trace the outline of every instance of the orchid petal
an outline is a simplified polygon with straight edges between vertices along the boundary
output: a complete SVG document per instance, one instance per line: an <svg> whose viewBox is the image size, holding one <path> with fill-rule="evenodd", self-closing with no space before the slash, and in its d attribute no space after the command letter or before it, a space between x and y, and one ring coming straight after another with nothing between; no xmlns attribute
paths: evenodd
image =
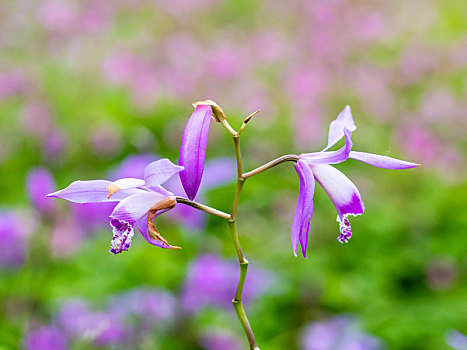
<svg viewBox="0 0 467 350"><path fill-rule="evenodd" d="M346 145L340 149L336 151L319 152L309 153L300 154L300 158L304 160L309 164L333 164L340 163L348 159L350 153L353 145L351 139L352 133L348 129L344 129L344 133L346 142Z"/></svg>
<svg viewBox="0 0 467 350"><path fill-rule="evenodd" d="M104 180L90 180L88 181L76 181L72 183L64 189L47 195L47 197L56 197L77 203L90 203L111 202L120 201L135 194L141 193L145 193L145 191L138 189L130 189L118 191L108 199L109 193L108 189L112 182Z"/></svg>
<svg viewBox="0 0 467 350"><path fill-rule="evenodd" d="M125 222L133 226L158 202L162 200L167 197L159 193L153 192L146 192L138 194L126 198L121 201L114 209L110 216L111 219L117 219L121 221Z"/></svg>
<svg viewBox="0 0 467 350"><path fill-rule="evenodd" d="M125 178L114 181L112 184L116 185L121 190L135 188L143 187L145 185L145 181L141 179L133 178Z"/></svg>
<svg viewBox="0 0 467 350"><path fill-rule="evenodd" d="M300 242L302 249L303 256L306 258L306 250L307 246L310 221L313 213L313 198L315 186L313 173L310 168L306 163L306 162L300 159L294 165L300 179L300 187L297 206L291 232L292 246L294 255L297 256L297 251L298 243Z"/></svg>
<svg viewBox="0 0 467 350"><path fill-rule="evenodd" d="M335 168L329 165L310 165L311 169L317 181L323 188L333 202L338 214L338 219L341 235L337 238L341 243L348 240L351 237L352 233L349 221L347 217L350 215L356 216L364 213L364 206L359 192L355 185L341 172Z"/></svg>
<svg viewBox="0 0 467 350"><path fill-rule="evenodd" d="M353 119L352 114L351 108L347 105L339 114L336 119L331 122L330 124L328 136L328 142L327 147L322 151L325 151L330 148L338 142L344 135L344 130L347 129L353 133L357 128Z"/></svg>
<svg viewBox="0 0 467 350"><path fill-rule="evenodd" d="M146 215L137 222L137 226L143 237L149 244L162 248L169 249L170 247L163 242L149 237L148 228L148 216Z"/></svg>
<svg viewBox="0 0 467 350"><path fill-rule="evenodd" d="M198 105L194 111L186 125L181 143L179 164L185 168L180 174L182 184L187 195L190 200L194 199L198 191L203 173L204 167L206 149L210 122L212 113L212 108L207 105Z"/></svg>
<svg viewBox="0 0 467 350"><path fill-rule="evenodd" d="M412 168L420 166L420 164L418 164L389 157L381 155L374 154L363 152L351 151L349 157L349 158L357 160L368 164L377 167L381 168L397 170L406 169Z"/></svg>
<svg viewBox="0 0 467 350"><path fill-rule="evenodd" d="M161 159L151 163L145 167L144 172L144 179L147 187L152 189L154 187L161 185L174 175L178 173L183 170L183 167L178 165L173 164L170 160L166 159Z"/></svg>
<svg viewBox="0 0 467 350"><path fill-rule="evenodd" d="M340 216L347 214L358 215L364 213L364 208L359 191L353 183L341 172L335 168L329 165L312 165L311 169L316 179L326 192L335 205L337 211Z"/></svg>

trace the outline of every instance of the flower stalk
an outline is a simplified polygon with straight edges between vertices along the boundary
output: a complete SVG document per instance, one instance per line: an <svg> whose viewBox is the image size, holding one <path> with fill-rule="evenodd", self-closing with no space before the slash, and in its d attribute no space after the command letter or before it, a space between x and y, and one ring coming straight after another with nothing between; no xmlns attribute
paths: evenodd
<svg viewBox="0 0 467 350"><path fill-rule="evenodd" d="M237 183L230 216L228 222L231 234L232 240L234 244L240 265L240 275L234 299L231 301L236 312L238 318L244 330L248 340L250 348L250 350L260 350L256 342L253 331L247 317L243 304L243 299L242 295L248 268L248 261L245 257L241 248L236 226L236 218L238 205L245 180L242 173L242 161L241 154L239 133L234 130L225 119L221 121L221 123L233 137L237 164Z"/></svg>

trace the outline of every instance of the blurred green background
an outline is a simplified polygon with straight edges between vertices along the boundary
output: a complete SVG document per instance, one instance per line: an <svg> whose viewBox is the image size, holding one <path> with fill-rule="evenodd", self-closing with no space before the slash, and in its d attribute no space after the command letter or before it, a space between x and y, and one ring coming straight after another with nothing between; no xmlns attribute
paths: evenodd
<svg viewBox="0 0 467 350"><path fill-rule="evenodd" d="M262 108L242 134L242 150L246 171L281 155L317 151L325 146L328 124L349 103L358 129L353 135L354 149L387 155L424 164L421 168L402 171L383 170L350 160L337 166L359 187L366 209L365 215L351 219L354 235L349 244L339 245L335 208L320 186L316 189L307 260L292 256L290 233L298 192L298 177L288 163L246 181L238 216L238 229L246 257L257 270L246 281L253 285L247 311L261 349L465 349L467 329L466 179L467 119L467 6L465 0L431 1L361 1L341 0L293 1L195 0L3 0L0 4L0 191L1 195L0 324L0 349L57 349L247 349L247 344L230 304L234 287L219 305L219 286L237 278L236 256L225 221L215 217L199 219L196 228L182 223L184 214L159 217L156 222L160 231L183 250L170 252L148 245L137 232L130 250L114 257L108 252L111 233L105 215L92 209L84 214L64 201L56 200L49 211L41 209L26 181L38 167L55 178L54 191L76 180L111 178L126 160L138 155L177 161L182 132L195 100L212 99L222 107L233 127L239 127L247 114ZM155 309L168 307L158 293L171 296L171 309L149 322L143 312L115 316L109 309L127 305L114 297L135 294L136 303L146 303L143 291L150 291ZM211 123L207 160L235 156L231 137L218 125ZM78 299L89 308L83 332L67 332L62 316L64 305ZM229 212L235 187L233 180L205 191L202 202ZM211 268L220 268L211 287L189 280L200 257L207 257L206 280ZM195 311L188 311L183 299L189 288L198 294L194 301L208 300ZM330 323L337 319L352 320L345 330ZM329 347L314 342L326 336L333 338ZM359 347L349 347L354 340L363 339ZM320 332L313 325L327 325Z"/></svg>

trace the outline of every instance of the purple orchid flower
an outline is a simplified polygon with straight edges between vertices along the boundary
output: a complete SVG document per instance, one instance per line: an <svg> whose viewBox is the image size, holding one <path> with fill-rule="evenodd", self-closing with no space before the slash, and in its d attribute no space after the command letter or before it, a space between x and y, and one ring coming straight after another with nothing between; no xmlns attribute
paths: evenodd
<svg viewBox="0 0 467 350"><path fill-rule="evenodd" d="M171 246L156 230L153 221L155 217L174 207L176 203L175 196L160 185L171 177L183 170L183 167L175 165L167 159L162 159L151 163L144 169L144 179L130 178L124 178L113 182L104 180L76 181L71 184L65 189L52 193L46 196L62 198L75 203L87 203L118 202L110 216L110 224L113 229L113 235L110 252L116 254L128 250L131 244L135 226L137 226L143 236L148 243L162 248L179 249L179 247Z"/></svg>
<svg viewBox="0 0 467 350"><path fill-rule="evenodd" d="M352 151L352 132L356 130L356 126L353 120L351 108L347 105L336 119L330 123L327 147L319 152L301 154L295 166L300 179L300 188L296 212L291 232L293 252L296 256L299 241L301 245L303 256L306 257L309 225L313 211L314 179L321 185L332 201L338 213L337 221L339 222L340 234L337 239L342 243L347 242L353 236L348 216L351 215L355 216L363 214L364 206L359 192L355 185L341 172L330 165L343 162L349 158L357 160L377 167L389 169L407 169L420 166L418 164L380 155L363 152ZM344 136L346 143L341 149L334 151L327 151Z"/></svg>
<svg viewBox="0 0 467 350"><path fill-rule="evenodd" d="M185 168L180 174L181 181L184 189L189 199L193 200L197 194L201 181L204 169L204 165L209 129L210 122L213 111L210 105L198 104L187 123L182 138L179 159L179 165Z"/></svg>

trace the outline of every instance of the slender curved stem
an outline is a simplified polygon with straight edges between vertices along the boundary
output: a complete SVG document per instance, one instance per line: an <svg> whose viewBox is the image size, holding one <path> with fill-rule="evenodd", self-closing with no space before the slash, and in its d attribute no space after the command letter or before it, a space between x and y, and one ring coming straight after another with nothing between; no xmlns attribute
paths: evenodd
<svg viewBox="0 0 467 350"><path fill-rule="evenodd" d="M216 209L203 204L192 201L186 198L177 196L176 199L177 203L181 203L190 206L194 208L205 212L209 214L215 215L228 220L229 219L231 218L231 215Z"/></svg>
<svg viewBox="0 0 467 350"><path fill-rule="evenodd" d="M242 165L239 135L235 130L233 130L225 119L222 123L225 128L232 134L234 142L237 165L237 184L231 212L228 222L232 238L238 258L240 266L240 276L235 295L232 303L238 318L244 330L248 340L250 348L250 350L260 350L256 342L254 335L243 306L242 294L248 268L248 261L245 257L241 248L236 226L236 215L240 197L245 180L242 176Z"/></svg>
<svg viewBox="0 0 467 350"><path fill-rule="evenodd" d="M242 174L241 177L245 180L253 176L265 171L285 162L290 161L297 162L299 158L297 155L284 155L269 162L249 172Z"/></svg>

